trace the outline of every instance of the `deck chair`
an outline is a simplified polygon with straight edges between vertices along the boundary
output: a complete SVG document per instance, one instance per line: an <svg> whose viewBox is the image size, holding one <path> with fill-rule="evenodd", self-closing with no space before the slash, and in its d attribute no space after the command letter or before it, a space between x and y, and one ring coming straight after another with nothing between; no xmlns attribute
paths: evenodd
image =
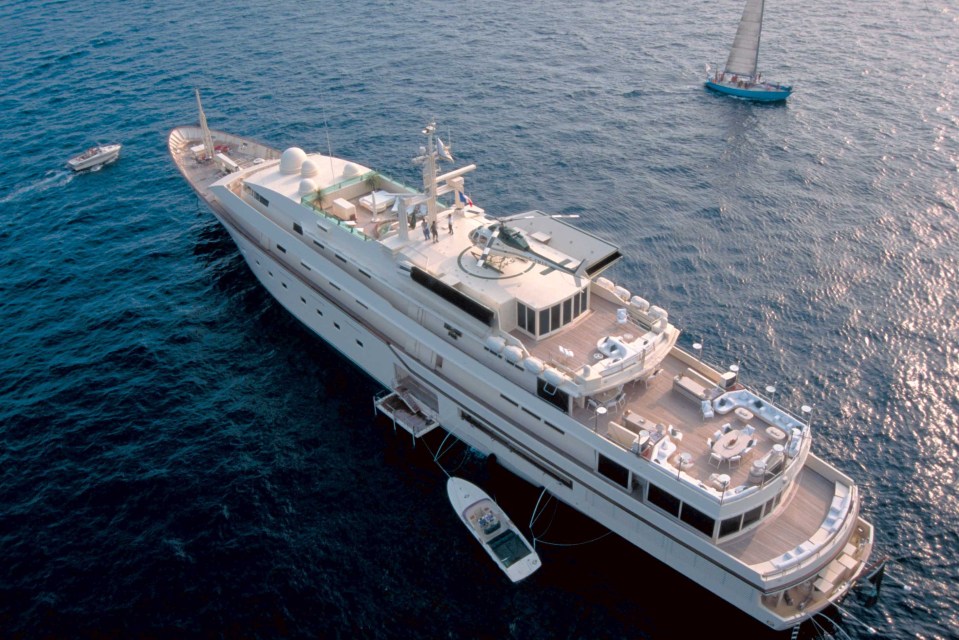
<svg viewBox="0 0 959 640"><path fill-rule="evenodd" d="M626 402L626 392L620 392L615 398L614 402L617 408L621 409L625 406Z"/></svg>
<svg viewBox="0 0 959 640"><path fill-rule="evenodd" d="M703 400L701 403L701 409L704 420L709 419L715 417L715 413L711 401L707 400Z"/></svg>
<svg viewBox="0 0 959 640"><path fill-rule="evenodd" d="M710 464L718 468L722 462L722 458L719 454L714 452L710 452L709 463Z"/></svg>
<svg viewBox="0 0 959 640"><path fill-rule="evenodd" d="M724 434L729 432L732 428L731 423L725 423L722 427L722 431Z"/></svg>
<svg viewBox="0 0 959 640"><path fill-rule="evenodd" d="M750 436L755 432L755 428L752 424L748 424L742 429L742 433L745 435Z"/></svg>
<svg viewBox="0 0 959 640"><path fill-rule="evenodd" d="M738 468L742 461L742 454L731 457L729 460L729 464L730 468Z"/></svg>

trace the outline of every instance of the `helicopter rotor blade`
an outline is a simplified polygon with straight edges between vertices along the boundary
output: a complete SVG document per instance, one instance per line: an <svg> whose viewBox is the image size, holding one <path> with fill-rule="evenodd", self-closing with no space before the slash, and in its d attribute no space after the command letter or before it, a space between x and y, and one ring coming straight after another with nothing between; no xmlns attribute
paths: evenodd
<svg viewBox="0 0 959 640"><path fill-rule="evenodd" d="M532 219L536 218L545 217L556 219L569 218L580 218L580 214L555 214L553 215L542 216L534 215L516 215L501 219L502 221L506 221L526 219Z"/></svg>
<svg viewBox="0 0 959 640"><path fill-rule="evenodd" d="M484 267L489 254L491 250L492 245L498 237L502 226L498 224L495 229L491 233L484 247L482 254L477 263L477 267Z"/></svg>

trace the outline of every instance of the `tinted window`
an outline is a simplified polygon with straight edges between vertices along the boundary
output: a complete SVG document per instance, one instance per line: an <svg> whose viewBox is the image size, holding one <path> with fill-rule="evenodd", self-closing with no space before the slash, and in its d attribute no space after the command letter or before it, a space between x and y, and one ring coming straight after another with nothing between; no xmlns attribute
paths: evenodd
<svg viewBox="0 0 959 640"><path fill-rule="evenodd" d="M681 515L681 520L695 529L706 535L711 537L714 529L715 521L701 512L687 504L683 504Z"/></svg>
<svg viewBox="0 0 959 640"><path fill-rule="evenodd" d="M664 510L675 517L678 517L680 503L679 499L665 491L650 483L648 493L649 502Z"/></svg>
<svg viewBox="0 0 959 640"><path fill-rule="evenodd" d="M737 532L740 528L740 516L737 516L723 520L720 527L719 538Z"/></svg>
<svg viewBox="0 0 959 640"><path fill-rule="evenodd" d="M744 514L742 526L745 528L759 520L762 514L763 507L764 506L760 505Z"/></svg>
<svg viewBox="0 0 959 640"><path fill-rule="evenodd" d="M622 486L628 489L628 473L627 469L600 454L599 459L598 471L602 475Z"/></svg>

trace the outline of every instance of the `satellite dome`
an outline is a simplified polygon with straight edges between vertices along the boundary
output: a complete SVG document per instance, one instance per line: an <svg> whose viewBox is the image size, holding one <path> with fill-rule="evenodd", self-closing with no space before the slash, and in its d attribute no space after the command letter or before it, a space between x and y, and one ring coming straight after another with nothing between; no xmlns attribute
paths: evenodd
<svg viewBox="0 0 959 640"><path fill-rule="evenodd" d="M313 177L319 174L319 168L313 160L308 159L303 162L301 168L301 175L305 178Z"/></svg>
<svg viewBox="0 0 959 640"><path fill-rule="evenodd" d="M301 149L297 147L292 147L285 150L282 154L280 162L280 171L282 174L291 175L298 173L306 157L306 153Z"/></svg>
<svg viewBox="0 0 959 640"><path fill-rule="evenodd" d="M301 197L313 192L316 191L317 187L316 183L312 180L308 178L305 178L300 181L298 192Z"/></svg>
<svg viewBox="0 0 959 640"><path fill-rule="evenodd" d="M343 170L343 176L347 178L354 176L358 174L358 168L355 164L351 163L345 163Z"/></svg>

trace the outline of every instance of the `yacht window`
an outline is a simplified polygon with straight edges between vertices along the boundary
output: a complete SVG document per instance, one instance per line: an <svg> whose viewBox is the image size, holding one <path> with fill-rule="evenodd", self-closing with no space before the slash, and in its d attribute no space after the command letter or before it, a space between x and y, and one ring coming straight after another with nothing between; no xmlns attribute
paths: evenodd
<svg viewBox="0 0 959 640"><path fill-rule="evenodd" d="M560 433L560 434L564 434L564 431L558 427L547 420L543 420L544 424L554 430Z"/></svg>
<svg viewBox="0 0 959 640"><path fill-rule="evenodd" d="M526 316L527 330L531 333L535 333L535 310L531 308L527 307L526 312Z"/></svg>
<svg viewBox="0 0 959 640"><path fill-rule="evenodd" d="M541 398L558 408L565 413L569 413L570 399L568 393L548 384L543 378L537 378L537 395Z"/></svg>
<svg viewBox="0 0 959 640"><path fill-rule="evenodd" d="M562 325L560 315L560 305L556 305L550 308L551 316L551 328L555 330L559 329Z"/></svg>
<svg viewBox="0 0 959 640"><path fill-rule="evenodd" d="M715 526L716 521L689 505L684 503L682 506L681 516L681 520L695 529L706 535L711 537Z"/></svg>
<svg viewBox="0 0 959 640"><path fill-rule="evenodd" d="M740 528L741 516L734 516L736 517L729 518L722 521L720 526L719 537L721 538L739 531Z"/></svg>
<svg viewBox="0 0 959 640"><path fill-rule="evenodd" d="M581 309L580 302L580 296L577 294L573 299L573 316L577 318L580 314Z"/></svg>
<svg viewBox="0 0 959 640"><path fill-rule="evenodd" d="M675 517L679 516L680 503L679 499L653 484L649 484L648 493L648 498L649 502Z"/></svg>
<svg viewBox="0 0 959 640"><path fill-rule="evenodd" d="M568 299L563 302L563 325L567 324L571 321L573 316L571 315L572 309L572 299Z"/></svg>
<svg viewBox="0 0 959 640"><path fill-rule="evenodd" d="M752 524L756 522L761 518L763 508L762 504L749 511L744 514L743 519L742 527L745 528Z"/></svg>
<svg viewBox="0 0 959 640"><path fill-rule="evenodd" d="M598 471L602 475L625 488L629 488L629 473L626 468L600 454L599 455Z"/></svg>
<svg viewBox="0 0 959 640"><path fill-rule="evenodd" d="M527 308L524 304L517 302L517 319L519 327L525 330L529 330L527 323L527 316L526 314Z"/></svg>
<svg viewBox="0 0 959 640"><path fill-rule="evenodd" d="M299 223L295 222L293 224L293 230L297 233L302 235L303 231L302 227Z"/></svg>
<svg viewBox="0 0 959 640"><path fill-rule="evenodd" d="M549 309L544 309L539 311L539 322L538 335L542 335L546 334L550 332L550 316Z"/></svg>
<svg viewBox="0 0 959 640"><path fill-rule="evenodd" d="M588 304L587 289L585 289L580 292L580 297L581 311L585 313L588 309Z"/></svg>

